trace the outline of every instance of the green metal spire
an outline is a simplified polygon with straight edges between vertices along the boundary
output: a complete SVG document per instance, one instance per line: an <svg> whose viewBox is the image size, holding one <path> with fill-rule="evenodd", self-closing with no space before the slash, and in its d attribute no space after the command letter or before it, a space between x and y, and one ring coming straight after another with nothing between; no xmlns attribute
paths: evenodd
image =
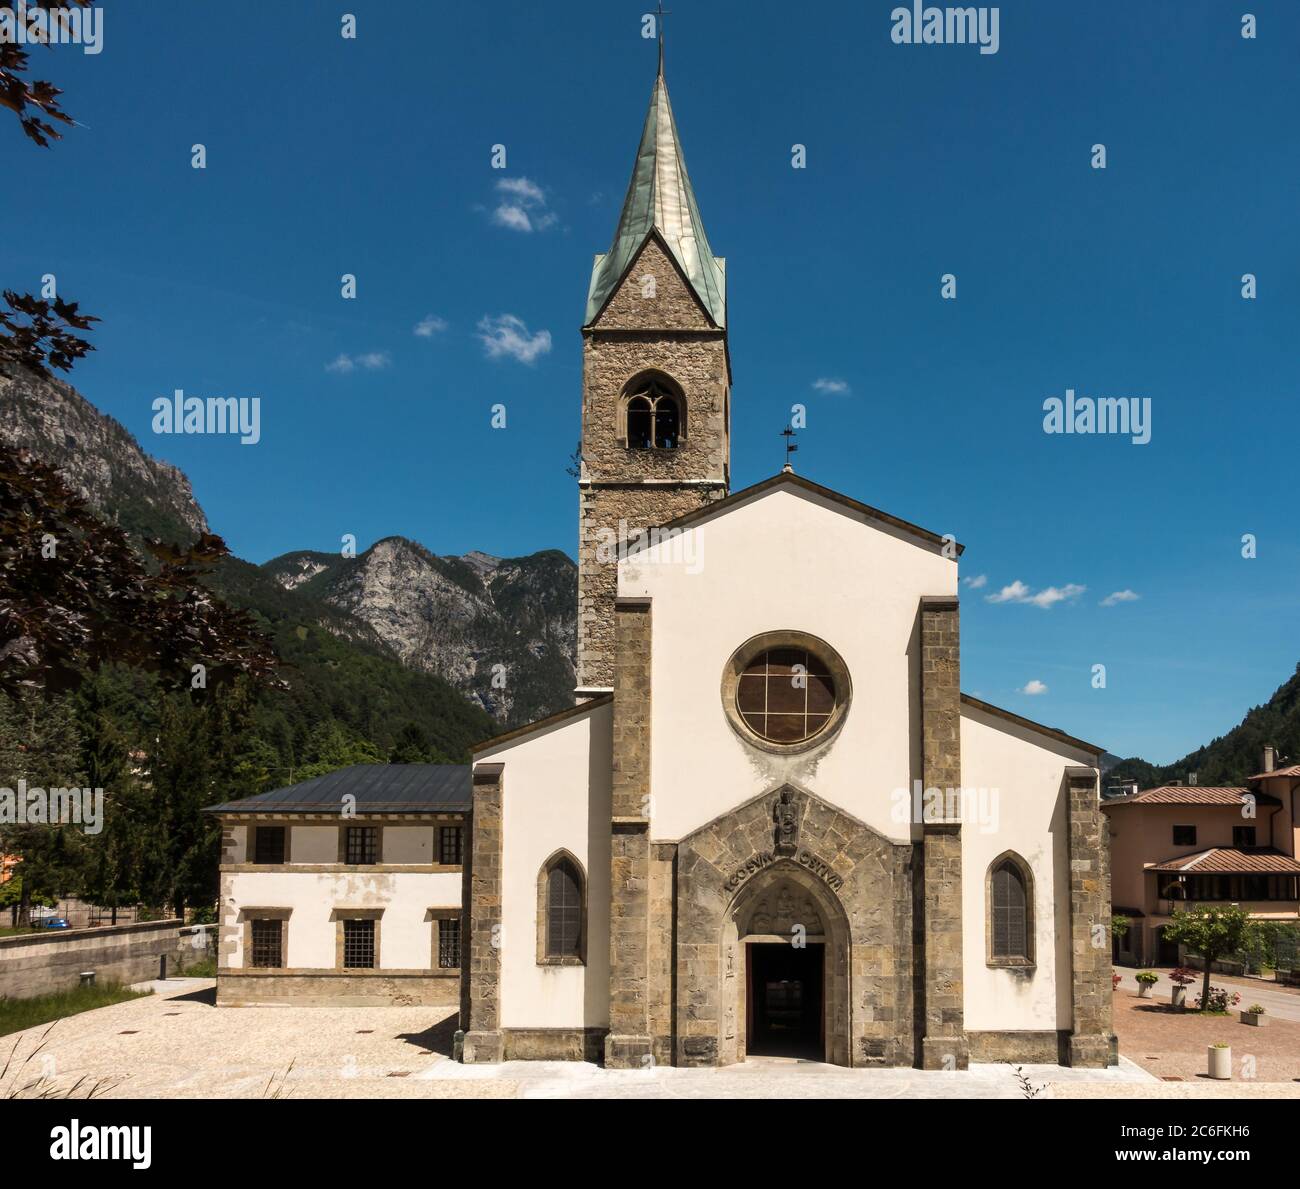
<svg viewBox="0 0 1300 1189"><path fill-rule="evenodd" d="M611 250L595 258L584 324L592 325L651 232L657 230L716 326L726 326L725 261L712 254L689 177L663 74L661 41L660 71L656 78L635 165Z"/></svg>

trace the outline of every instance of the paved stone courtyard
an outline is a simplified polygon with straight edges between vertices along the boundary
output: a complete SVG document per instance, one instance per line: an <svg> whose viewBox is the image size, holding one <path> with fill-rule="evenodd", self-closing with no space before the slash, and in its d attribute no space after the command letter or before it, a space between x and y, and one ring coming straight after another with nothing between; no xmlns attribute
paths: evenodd
<svg viewBox="0 0 1300 1189"><path fill-rule="evenodd" d="M0 1082L0 1096L65 1091L80 1081L80 1093L97 1082L101 1097L234 1098L714 1098L1024 1098L1028 1095L1010 1066L981 1065L953 1074L909 1069L850 1070L813 1063L763 1059L721 1069L604 1070L587 1064L511 1062L496 1066L463 1066L449 1060L455 1016L443 1008L214 1008L212 980L173 980L154 984L153 996L82 1014L0 1040L0 1068L17 1044L9 1075ZM1037 1097L1198 1097L1208 1095L1300 1097L1300 1084L1168 1084L1125 1060L1119 1068L1101 1071L1042 1066L1021 1067Z"/></svg>

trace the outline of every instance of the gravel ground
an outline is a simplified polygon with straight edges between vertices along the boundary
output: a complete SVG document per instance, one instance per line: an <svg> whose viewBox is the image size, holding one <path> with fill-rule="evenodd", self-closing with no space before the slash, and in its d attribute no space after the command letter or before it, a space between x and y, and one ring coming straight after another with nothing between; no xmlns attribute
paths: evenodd
<svg viewBox="0 0 1300 1189"><path fill-rule="evenodd" d="M1170 1005L1167 984L1157 987L1150 999L1138 999L1135 991L1121 986L1114 994L1114 1025L1122 1053L1161 1079L1174 1078L1187 1083L1211 1083L1207 1076L1207 1046L1224 1041L1233 1047L1233 1083L1267 1083L1300 1089L1300 1021L1273 1016L1270 1008L1268 1025L1262 1029L1240 1023L1236 1010L1229 1015L1204 1017L1195 1012L1175 1012ZM1243 989L1241 1006L1264 997L1249 998Z"/></svg>
<svg viewBox="0 0 1300 1189"><path fill-rule="evenodd" d="M512 1062L496 1066L460 1066L449 1059L455 1014L445 1008L214 1008L212 980L175 980L154 984L153 996L82 1014L0 1040L0 1067L16 1042L16 1055L7 1078L0 1079L0 1099L15 1093L84 1093L95 1084L101 1097L242 1098L713 1098L1024 1098L1027 1092L1010 1065L979 1065L958 1074L909 1070L848 1070L805 1062L759 1059L719 1070L606 1071L584 1063ZM1286 1096L1300 1087L1251 1083L1162 1083L1129 1060L1103 1072L1028 1065L1021 1070L1037 1097ZM1130 1057L1137 1050L1121 1041ZM1300 1036L1300 1023L1287 1026Z"/></svg>

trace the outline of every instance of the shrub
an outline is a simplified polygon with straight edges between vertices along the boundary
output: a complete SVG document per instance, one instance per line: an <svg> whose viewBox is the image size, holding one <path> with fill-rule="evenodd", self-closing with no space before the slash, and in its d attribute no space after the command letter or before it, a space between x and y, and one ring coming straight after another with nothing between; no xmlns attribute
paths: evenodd
<svg viewBox="0 0 1300 1189"><path fill-rule="evenodd" d="M1135 974L1136 981L1140 984L1154 984L1159 980L1159 975L1152 971L1142 971Z"/></svg>
<svg viewBox="0 0 1300 1189"><path fill-rule="evenodd" d="M1260 1015L1265 1014L1265 1008L1259 1004L1251 1004L1246 1010L1248 1014Z"/></svg>
<svg viewBox="0 0 1300 1189"><path fill-rule="evenodd" d="M1195 1003L1196 1010L1209 1014L1226 1014L1231 1006L1235 1006L1240 1000L1240 994L1236 992L1230 992L1223 988L1211 986L1207 996L1198 997Z"/></svg>

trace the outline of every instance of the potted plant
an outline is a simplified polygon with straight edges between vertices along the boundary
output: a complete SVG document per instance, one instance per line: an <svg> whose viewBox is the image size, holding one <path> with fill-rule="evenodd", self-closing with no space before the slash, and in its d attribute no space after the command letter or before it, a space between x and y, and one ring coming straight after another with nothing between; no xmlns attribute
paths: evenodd
<svg viewBox="0 0 1300 1189"><path fill-rule="evenodd" d="M1117 990L1123 977L1118 973L1112 973L1112 991Z"/></svg>
<svg viewBox="0 0 1300 1189"><path fill-rule="evenodd" d="M1240 1002L1240 994L1218 987L1210 986L1208 997L1198 997L1194 1005L1196 1010L1205 1014L1222 1015L1228 1015L1231 1007L1235 1007Z"/></svg>
<svg viewBox="0 0 1300 1189"><path fill-rule="evenodd" d="M1138 984L1138 996L1141 998L1149 998L1153 987L1159 977L1157 973L1148 970L1138 972L1135 977Z"/></svg>
<svg viewBox="0 0 1300 1189"><path fill-rule="evenodd" d="M1240 1012L1241 1023L1259 1027L1267 1026L1267 1022L1264 1007L1259 1004L1252 1004L1250 1007Z"/></svg>
<svg viewBox="0 0 1300 1189"><path fill-rule="evenodd" d="M1171 992L1171 1005L1178 1009L1183 1009L1185 1005L1187 987L1196 979L1195 973L1183 967L1173 969L1169 976L1172 985Z"/></svg>
<svg viewBox="0 0 1300 1189"><path fill-rule="evenodd" d="M1220 1080L1231 1080L1231 1046L1221 1042L1208 1047L1208 1074L1211 1079Z"/></svg>

